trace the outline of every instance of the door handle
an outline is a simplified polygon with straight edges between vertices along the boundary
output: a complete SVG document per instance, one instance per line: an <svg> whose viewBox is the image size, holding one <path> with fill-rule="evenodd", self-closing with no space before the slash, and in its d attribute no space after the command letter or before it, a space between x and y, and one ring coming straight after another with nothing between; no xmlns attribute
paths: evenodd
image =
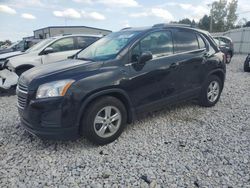
<svg viewBox="0 0 250 188"><path fill-rule="evenodd" d="M170 66L170 68L174 68L174 69L178 67L179 65L179 63L172 63Z"/></svg>

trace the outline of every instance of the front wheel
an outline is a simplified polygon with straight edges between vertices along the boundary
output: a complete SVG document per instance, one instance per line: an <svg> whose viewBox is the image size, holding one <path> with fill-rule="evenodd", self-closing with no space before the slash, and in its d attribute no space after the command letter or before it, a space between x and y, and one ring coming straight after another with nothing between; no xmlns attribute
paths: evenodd
<svg viewBox="0 0 250 188"><path fill-rule="evenodd" d="M122 132L126 124L127 117L127 113L126 109L121 101L114 97L109 96L105 96L96 100L89 105L84 115L83 116L81 130L81 134L86 136L86 138L95 144L102 145L107 144L112 142L118 138Z"/></svg>
<svg viewBox="0 0 250 188"><path fill-rule="evenodd" d="M209 76L202 88L201 95L200 93L199 103L201 106L208 107L214 106L218 101L220 97L222 89L222 83L221 79L217 76L216 75L213 75Z"/></svg>

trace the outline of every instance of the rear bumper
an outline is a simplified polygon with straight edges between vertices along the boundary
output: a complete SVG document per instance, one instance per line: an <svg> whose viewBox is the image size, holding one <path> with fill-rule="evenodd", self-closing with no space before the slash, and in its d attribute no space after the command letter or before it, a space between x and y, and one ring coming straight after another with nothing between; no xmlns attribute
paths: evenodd
<svg viewBox="0 0 250 188"><path fill-rule="evenodd" d="M21 124L26 130L32 134L37 136L42 139L57 140L74 140L80 137L77 127L73 127L63 128L62 127L58 128L36 127L32 127L32 125L28 123L28 122L21 118Z"/></svg>

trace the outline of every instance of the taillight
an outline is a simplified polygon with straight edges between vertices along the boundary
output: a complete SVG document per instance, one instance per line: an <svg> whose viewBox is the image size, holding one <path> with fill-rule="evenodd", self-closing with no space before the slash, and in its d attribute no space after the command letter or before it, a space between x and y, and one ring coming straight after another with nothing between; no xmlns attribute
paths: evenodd
<svg viewBox="0 0 250 188"><path fill-rule="evenodd" d="M223 62L226 63L226 54L223 53Z"/></svg>

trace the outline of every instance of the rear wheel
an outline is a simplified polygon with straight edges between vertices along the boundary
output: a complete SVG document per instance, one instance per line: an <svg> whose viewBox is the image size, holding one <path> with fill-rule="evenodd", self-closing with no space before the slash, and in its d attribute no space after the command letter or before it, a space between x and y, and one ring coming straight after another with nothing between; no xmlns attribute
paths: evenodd
<svg viewBox="0 0 250 188"><path fill-rule="evenodd" d="M89 105L84 115L83 116L81 130L81 134L85 135L87 139L96 144L101 145L107 144L114 141L119 137L123 130L126 124L127 116L126 109L121 101L114 97L109 96L105 96L96 100Z"/></svg>
<svg viewBox="0 0 250 188"><path fill-rule="evenodd" d="M246 60L244 63L244 71L246 72L250 72L250 60Z"/></svg>
<svg viewBox="0 0 250 188"><path fill-rule="evenodd" d="M210 76L209 76L204 85L202 88L201 95L200 93L199 103L201 106L210 107L215 105L218 101L220 97L222 89L222 83L221 79L217 76L216 75L212 75Z"/></svg>

